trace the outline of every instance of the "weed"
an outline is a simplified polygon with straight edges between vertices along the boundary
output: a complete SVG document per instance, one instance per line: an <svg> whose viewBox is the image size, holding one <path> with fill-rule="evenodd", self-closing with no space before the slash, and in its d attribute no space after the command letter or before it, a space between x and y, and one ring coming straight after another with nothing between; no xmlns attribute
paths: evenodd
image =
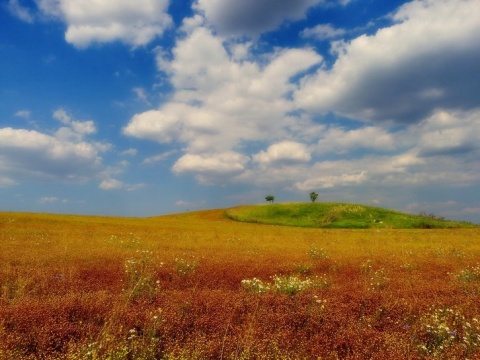
<svg viewBox="0 0 480 360"><path fill-rule="evenodd" d="M160 289L160 280L156 279L154 275L153 270L150 265L149 255L152 253L144 252L144 256L140 259L136 258L130 258L125 261L125 275L126 277L124 291L127 296L127 301L132 300L136 300L140 298L145 297L151 300L153 299Z"/></svg>
<svg viewBox="0 0 480 360"><path fill-rule="evenodd" d="M284 276L274 275L272 278L272 283L265 283L257 278L241 280L242 287L247 291L257 294L262 294L271 290L275 292L293 296L300 292L310 289L323 289L329 286L326 276L302 279L297 276Z"/></svg>
<svg viewBox="0 0 480 360"><path fill-rule="evenodd" d="M174 262L176 274L182 278L186 278L193 274L196 270L198 266L198 261L194 259L193 260L189 260L182 258L175 258Z"/></svg>
<svg viewBox="0 0 480 360"><path fill-rule="evenodd" d="M457 281L461 283L465 283L480 282L480 263L479 265L473 266L459 271L455 276Z"/></svg>
<svg viewBox="0 0 480 360"><path fill-rule="evenodd" d="M298 293L306 290L314 286L314 282L309 278L302 280L296 276L278 276L276 275L272 277L273 282L272 289L278 293L283 293L288 295L293 296Z"/></svg>
<svg viewBox="0 0 480 360"><path fill-rule="evenodd" d="M460 310L448 308L431 308L428 314L420 319L421 329L416 335L418 349L421 354L426 355L444 358L444 354L453 346L460 345L464 351L464 355L468 358L469 355L480 348L480 323L476 317L468 321Z"/></svg>
<svg viewBox="0 0 480 360"><path fill-rule="evenodd" d="M302 275L306 275L311 274L312 270L312 265L310 264L297 264L294 269L295 273Z"/></svg>
<svg viewBox="0 0 480 360"><path fill-rule="evenodd" d="M386 272L383 268L375 271L373 273L370 279L370 289L373 290L381 290L385 288L387 284L390 279L389 278L386 274Z"/></svg>
<svg viewBox="0 0 480 360"><path fill-rule="evenodd" d="M326 260L330 259L330 257L327 252L323 249L322 248L318 249L317 247L313 246L312 245L307 253L311 258L318 261L321 260Z"/></svg>
<svg viewBox="0 0 480 360"><path fill-rule="evenodd" d="M259 279L255 278L249 279L245 279L241 281L241 284L244 289L248 292L250 292L256 294L263 294L268 291L270 290L270 285L265 283Z"/></svg>

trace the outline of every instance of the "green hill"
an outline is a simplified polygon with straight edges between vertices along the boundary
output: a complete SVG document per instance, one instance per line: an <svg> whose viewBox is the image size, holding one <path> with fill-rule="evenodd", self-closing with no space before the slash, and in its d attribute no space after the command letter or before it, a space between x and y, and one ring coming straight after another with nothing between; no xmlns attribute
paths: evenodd
<svg viewBox="0 0 480 360"><path fill-rule="evenodd" d="M470 223L447 220L433 215L412 215L376 207L352 204L332 203L290 203L288 204L277 204L241 206L226 210L226 216L233 220L244 222L301 227L362 229L375 228L429 229L444 228L453 228L476 227Z"/></svg>

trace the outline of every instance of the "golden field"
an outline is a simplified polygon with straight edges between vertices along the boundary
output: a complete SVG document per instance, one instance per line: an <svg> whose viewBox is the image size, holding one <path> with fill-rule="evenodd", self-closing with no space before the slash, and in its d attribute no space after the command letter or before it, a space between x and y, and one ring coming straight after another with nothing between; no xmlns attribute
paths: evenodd
<svg viewBox="0 0 480 360"><path fill-rule="evenodd" d="M0 359L431 359L480 359L480 229L416 230L383 229L353 230L299 228L241 223L227 219L223 210L208 211L142 219L6 213L0 213Z"/></svg>

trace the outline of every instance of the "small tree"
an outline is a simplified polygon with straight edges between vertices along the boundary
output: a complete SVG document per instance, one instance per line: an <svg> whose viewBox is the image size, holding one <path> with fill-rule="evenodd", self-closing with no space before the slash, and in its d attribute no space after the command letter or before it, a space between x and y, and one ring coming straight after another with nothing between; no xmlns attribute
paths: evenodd
<svg viewBox="0 0 480 360"><path fill-rule="evenodd" d="M268 202L273 203L275 198L274 196L270 195L269 195L265 197L265 200Z"/></svg>
<svg viewBox="0 0 480 360"><path fill-rule="evenodd" d="M310 194L310 198L313 204L315 202L318 196L319 195L315 192L311 192Z"/></svg>

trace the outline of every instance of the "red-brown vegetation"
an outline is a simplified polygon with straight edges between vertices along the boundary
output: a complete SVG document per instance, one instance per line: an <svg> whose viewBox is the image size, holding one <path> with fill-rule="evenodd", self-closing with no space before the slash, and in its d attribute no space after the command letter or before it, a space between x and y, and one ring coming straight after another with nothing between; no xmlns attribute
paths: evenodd
<svg viewBox="0 0 480 360"><path fill-rule="evenodd" d="M480 359L480 273L475 272L480 262L480 229L435 230L343 230L307 229L237 223L224 218L222 210L146 219L129 219L1 213L0 221L0 359L429 359ZM275 283L275 275L283 281L296 281L304 286L289 293ZM255 279L266 289L242 286L242 280ZM315 283L314 279L322 279L321 286Z"/></svg>

